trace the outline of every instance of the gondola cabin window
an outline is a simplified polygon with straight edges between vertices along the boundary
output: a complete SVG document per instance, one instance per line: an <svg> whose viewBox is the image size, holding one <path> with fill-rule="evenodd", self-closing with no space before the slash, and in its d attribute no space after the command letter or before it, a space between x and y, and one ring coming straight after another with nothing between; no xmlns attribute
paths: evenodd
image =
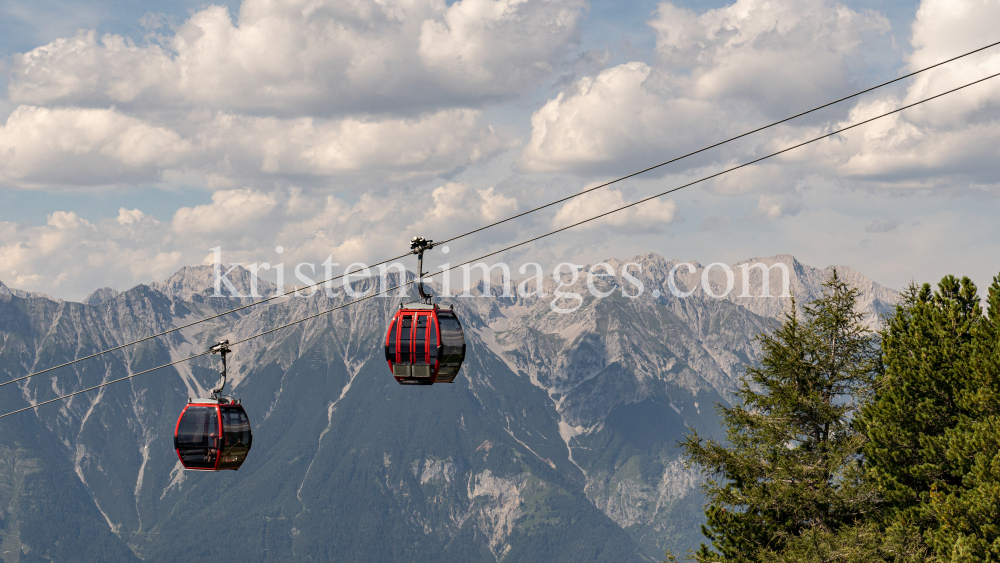
<svg viewBox="0 0 1000 563"><path fill-rule="evenodd" d="M215 406L188 406L183 414L178 426L176 441L179 458L186 468L199 469L214 469L216 462L216 457L215 453L218 447L218 436L219 438L217 411Z"/></svg>

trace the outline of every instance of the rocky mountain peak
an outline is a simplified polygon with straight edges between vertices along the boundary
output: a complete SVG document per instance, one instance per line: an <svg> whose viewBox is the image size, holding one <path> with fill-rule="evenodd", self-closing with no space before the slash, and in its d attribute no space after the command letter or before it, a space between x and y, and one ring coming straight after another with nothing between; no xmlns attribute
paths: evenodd
<svg viewBox="0 0 1000 563"><path fill-rule="evenodd" d="M277 285L254 276L250 271L240 266L235 266L230 270L222 265L200 265L196 266L185 266L163 281L150 283L150 287L172 298L189 301L194 295L214 295L217 276L220 280L219 289L221 294L228 297L244 298L259 297L269 297L277 293ZM229 281L233 287L226 284L225 280Z"/></svg>
<svg viewBox="0 0 1000 563"><path fill-rule="evenodd" d="M27 291L8 286L1 281L0 282L0 295L9 295L24 298L36 298L47 299L59 302L64 301L61 299L55 298L43 293Z"/></svg>
<svg viewBox="0 0 1000 563"><path fill-rule="evenodd" d="M668 299L693 297L729 300L760 316L777 319L790 307L793 294L799 304L806 303L823 296L823 285L835 267L843 280L859 290L859 308L868 314L868 325L874 328L879 324L881 315L890 312L899 299L898 291L882 286L851 268L844 266L830 266L818 268L803 264L792 255L788 254L749 258L730 265L715 263L704 266L696 261L665 260L662 256L652 253L623 260L607 260L619 269L630 262L643 266L641 275L636 274L635 267L630 271L646 284L646 291L657 291Z"/></svg>
<svg viewBox="0 0 1000 563"><path fill-rule="evenodd" d="M83 300L82 303L88 305L98 305L114 298L121 292L109 287L103 287L94 291Z"/></svg>

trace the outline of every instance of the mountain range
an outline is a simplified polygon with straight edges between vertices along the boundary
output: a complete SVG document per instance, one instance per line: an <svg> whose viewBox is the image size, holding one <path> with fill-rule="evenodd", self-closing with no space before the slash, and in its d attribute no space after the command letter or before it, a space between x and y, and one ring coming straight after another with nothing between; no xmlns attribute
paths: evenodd
<svg viewBox="0 0 1000 563"><path fill-rule="evenodd" d="M505 295L501 287L482 281L464 296L439 299L454 306L465 328L468 356L455 383L423 387L399 386L390 375L381 350L386 324L405 296L395 291L233 346L228 392L241 399L253 425L254 446L241 470L216 474L182 471L172 445L175 420L189 398L204 396L218 379L217 356L204 356L0 420L0 558L4 561L207 561L225 558L246 561L662 561L664 549L683 550L701 543L701 472L685 466L676 445L690 426L706 436L722 437L714 404L731 404L741 374L760 357L757 335L772 329L795 298L801 304L819 296L830 270L808 267L787 254L733 264L737 289L720 298L727 284L726 271L649 255L606 261L605 274L561 287L582 297L553 303L556 280L546 279L543 295ZM121 291L102 287L79 304L0 285L0 383L249 303L247 298L213 297L214 268L185 267L166 280ZM343 292L284 297L0 388L0 409L7 412L193 355L226 338L233 342L349 302ZM856 288L873 327L900 296L845 266L837 272ZM762 297L763 268L749 268L743 292L741 263L785 266L790 286L783 292L778 266L769 270L771 297ZM250 272L238 269L229 275L240 294L250 295ZM355 291L381 291L383 280L376 277L355 281ZM277 287L259 280L258 293L275 296ZM571 313L553 311L562 302L578 305ZM402 280L392 275L384 281L390 287Z"/></svg>

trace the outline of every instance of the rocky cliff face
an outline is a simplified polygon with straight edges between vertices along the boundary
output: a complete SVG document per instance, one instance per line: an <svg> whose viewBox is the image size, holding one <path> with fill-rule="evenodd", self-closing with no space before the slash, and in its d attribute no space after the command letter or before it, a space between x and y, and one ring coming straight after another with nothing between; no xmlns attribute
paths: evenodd
<svg viewBox="0 0 1000 563"><path fill-rule="evenodd" d="M788 304L787 297L712 297L703 290L701 265L677 268L673 289L667 278L677 263L653 254L609 262L599 276L543 282L542 295L504 296L501 288L482 285L469 296L442 299L455 305L466 329L469 356L456 383L425 388L401 387L389 375L380 351L384 328L401 297L378 297L234 347L230 393L242 398L254 428L254 448L240 472L214 475L181 471L172 447L174 423L187 397L202 396L218 377L211 357L204 357L0 421L0 529L6 561L57 556L75 545L83 560L206 560L224 557L250 561L318 560L499 561L636 561L661 559L663 549L694 547L699 540L701 475L682 466L674 444L690 425L710 435L718 429L712 403L731 401L737 377L760 353L753 336L770 328ZM0 365L7 380L245 304L249 298L214 298L214 272L204 266L183 269L166 281L120 293L102 292L83 305L15 291L0 291ZM5 412L198 353L223 337L235 341L347 302L344 292L283 298L0 389L0 406ZM826 273L781 256L749 261L786 265L792 290L800 301L817 296ZM898 295L843 267L839 273L861 289L863 307L876 314L890 309ZM705 277L714 294L726 286L725 270L715 266ZM230 277L241 295L251 295L251 278L236 270ZM762 268L749 271L749 296L760 296ZM356 290L377 289L378 278L357 282ZM277 288L261 280L258 295L272 296ZM770 269L772 293L778 293L778 268ZM88 531L88 541L79 544L80 528Z"/></svg>

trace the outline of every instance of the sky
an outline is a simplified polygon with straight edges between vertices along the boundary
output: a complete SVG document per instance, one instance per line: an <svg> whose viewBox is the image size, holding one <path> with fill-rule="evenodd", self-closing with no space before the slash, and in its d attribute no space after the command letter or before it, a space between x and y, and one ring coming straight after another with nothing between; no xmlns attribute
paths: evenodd
<svg viewBox="0 0 1000 563"><path fill-rule="evenodd" d="M0 0L0 281L14 287L78 301L100 286L123 290L210 260L217 246L225 263L284 263L289 274L296 265L371 263L405 253L413 235L440 240L599 184L999 40L1000 0L875 1L755 0L692 2L548 0L232 0L228 2ZM946 274L967 275L984 288L1000 270L998 210L1000 83L998 78L496 257L514 266L527 262L588 264L654 252L671 259L732 263L751 257L791 254L811 266L848 265L889 288L936 281ZM999 46L893 85L450 244L450 253L428 255L429 265L464 261L1000 71Z"/></svg>

